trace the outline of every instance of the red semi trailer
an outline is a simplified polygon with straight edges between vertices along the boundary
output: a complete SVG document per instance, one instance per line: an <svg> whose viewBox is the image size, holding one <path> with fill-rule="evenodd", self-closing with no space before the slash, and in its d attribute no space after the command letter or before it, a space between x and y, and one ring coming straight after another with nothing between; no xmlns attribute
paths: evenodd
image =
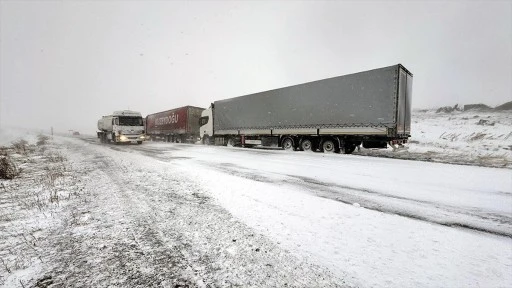
<svg viewBox="0 0 512 288"><path fill-rule="evenodd" d="M195 143L199 138L199 119L204 108L189 106L183 107L147 115L145 123L146 129L146 135L153 141L160 141L182 143Z"/></svg>

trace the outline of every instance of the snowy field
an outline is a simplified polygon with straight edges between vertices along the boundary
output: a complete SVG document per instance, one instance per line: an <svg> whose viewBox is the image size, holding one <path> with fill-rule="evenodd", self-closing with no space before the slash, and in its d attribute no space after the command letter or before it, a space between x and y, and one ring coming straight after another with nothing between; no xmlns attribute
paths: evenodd
<svg viewBox="0 0 512 288"><path fill-rule="evenodd" d="M43 145L33 145L37 140L36 134L0 130L0 147L23 138L30 143L24 153L13 148L3 149L23 172L13 180L0 180L0 285L7 287L103 287L107 286L216 287L512 287L512 118L510 113L472 113L438 114L429 111L414 113L413 137L408 150L398 152L362 149L353 155L326 154L149 142L142 145L106 145L91 137L56 137Z"/></svg>
<svg viewBox="0 0 512 288"><path fill-rule="evenodd" d="M414 111L412 117L412 136L407 150L396 153L389 150L361 150L360 154L374 156L388 157L398 159L406 159L457 164L472 165L492 167L505 167L512 168L512 111L497 112L475 111L444 113L435 113L435 110Z"/></svg>

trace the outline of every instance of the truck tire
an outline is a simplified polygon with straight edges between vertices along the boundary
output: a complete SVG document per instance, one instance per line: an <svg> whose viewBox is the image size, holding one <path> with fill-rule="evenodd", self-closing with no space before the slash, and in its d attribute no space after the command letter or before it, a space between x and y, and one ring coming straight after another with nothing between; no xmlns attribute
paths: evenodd
<svg viewBox="0 0 512 288"><path fill-rule="evenodd" d="M336 148L336 147L333 140L329 139L325 140L324 140L322 144L322 148L325 153L336 153L339 151Z"/></svg>
<svg viewBox="0 0 512 288"><path fill-rule="evenodd" d="M344 149L344 154L352 154L356 148L356 145L350 143L346 143Z"/></svg>
<svg viewBox="0 0 512 288"><path fill-rule="evenodd" d="M294 143L293 139L289 137L283 139L282 144L283 149L287 151L293 151L295 150Z"/></svg>
<svg viewBox="0 0 512 288"><path fill-rule="evenodd" d="M143 141L137 141L137 145L138 143L139 145L143 143Z"/></svg>
<svg viewBox="0 0 512 288"><path fill-rule="evenodd" d="M235 143L233 138L231 137L229 138L228 139L226 145L228 147L233 147L235 146L234 142Z"/></svg>
<svg viewBox="0 0 512 288"><path fill-rule="evenodd" d="M206 135L204 136L203 137L203 144L206 145L211 145L210 141L210 137Z"/></svg>
<svg viewBox="0 0 512 288"><path fill-rule="evenodd" d="M300 146L301 150L305 151L310 152L314 151L313 144L313 142L309 139L303 139Z"/></svg>

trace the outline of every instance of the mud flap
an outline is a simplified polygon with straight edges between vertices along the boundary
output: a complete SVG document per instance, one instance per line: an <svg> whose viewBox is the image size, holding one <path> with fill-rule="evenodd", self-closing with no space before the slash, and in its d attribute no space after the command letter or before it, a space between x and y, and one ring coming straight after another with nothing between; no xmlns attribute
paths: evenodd
<svg viewBox="0 0 512 288"><path fill-rule="evenodd" d="M396 144L394 144L390 141L389 143L388 141L388 145L393 149L393 152L407 151L409 148L408 146L404 146L404 145L400 143Z"/></svg>

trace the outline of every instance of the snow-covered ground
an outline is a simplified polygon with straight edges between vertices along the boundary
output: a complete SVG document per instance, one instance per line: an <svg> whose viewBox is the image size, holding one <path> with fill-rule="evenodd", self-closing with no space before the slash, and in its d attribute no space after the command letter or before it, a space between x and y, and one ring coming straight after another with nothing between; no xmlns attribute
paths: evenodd
<svg viewBox="0 0 512 288"><path fill-rule="evenodd" d="M337 287L346 286L344 279L337 277L326 268L312 263L304 256L293 254L270 240L266 235L259 233L235 217L211 198L206 190L189 175L170 163L161 163L150 157L109 149L114 147L91 144L79 139L55 137L50 144L30 147L27 154L13 157L25 173L13 180L1 180L0 189L0 285L7 287L84 287L120 286L125 287L232 287L306 287L310 285L320 287ZM120 148L131 149L130 145Z"/></svg>
<svg viewBox="0 0 512 288"><path fill-rule="evenodd" d="M55 286L132 286L251 287L512 287L512 172L510 168L511 122L510 114L476 113L437 114L429 112L417 112L414 117L413 138L408 151L394 152L362 149L358 154L400 158L396 159L342 155L147 142L142 145L103 145L91 137L55 137L48 145L32 146L26 155L12 156L25 172L13 180L0 180L0 284L6 287ZM0 137L6 144L20 138L12 131L9 141L5 133ZM403 160L414 159L470 165L459 165ZM493 126L475 124L488 118ZM36 139L35 134L23 134L24 139Z"/></svg>
<svg viewBox="0 0 512 288"><path fill-rule="evenodd" d="M326 266L337 275L358 286L421 287L498 286L512 283L507 271L512 266L512 188L510 170L455 166L451 165L346 156L340 159L334 155L292 155L282 152L253 154L248 152L204 148L197 152L187 148L180 151L169 151L169 157L191 157L191 161L183 161L183 165L202 182L219 202L236 216L284 246L302 255L308 255L315 263ZM196 164L202 164L201 170Z"/></svg>
<svg viewBox="0 0 512 288"><path fill-rule="evenodd" d="M357 154L386 157L398 159L405 159L447 163L495 167L505 167L512 168L512 111L495 112L491 111L470 111L464 112L456 111L452 113L435 113L435 110L413 111L411 128L412 136L406 150L394 153L391 149L383 150L362 150Z"/></svg>

